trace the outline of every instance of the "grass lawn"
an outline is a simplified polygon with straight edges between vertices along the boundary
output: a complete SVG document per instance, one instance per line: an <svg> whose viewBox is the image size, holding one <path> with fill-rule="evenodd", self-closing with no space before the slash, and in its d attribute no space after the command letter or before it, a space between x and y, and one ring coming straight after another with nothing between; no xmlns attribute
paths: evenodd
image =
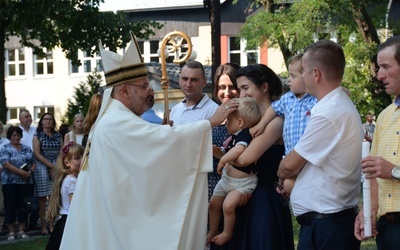
<svg viewBox="0 0 400 250"><path fill-rule="evenodd" d="M0 249L3 250L28 250L26 249L33 250L41 250L45 249L46 246L49 238L49 236L46 237L32 237L31 239L27 240L21 240L20 242L1 245L0 244Z"/></svg>
<svg viewBox="0 0 400 250"><path fill-rule="evenodd" d="M0 246L1 250L27 250L25 249L34 250L41 250L45 249L49 237L33 237L32 239L25 241L18 242ZM374 239L361 243L361 250L376 250L376 246L375 241ZM293 217L293 226L295 242L296 243L298 242L298 238L299 226L295 219Z"/></svg>

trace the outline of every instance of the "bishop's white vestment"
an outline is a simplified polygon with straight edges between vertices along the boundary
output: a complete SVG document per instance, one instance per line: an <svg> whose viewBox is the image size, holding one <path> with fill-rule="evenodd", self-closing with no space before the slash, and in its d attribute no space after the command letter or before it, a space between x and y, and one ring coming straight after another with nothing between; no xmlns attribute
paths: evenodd
<svg viewBox="0 0 400 250"><path fill-rule="evenodd" d="M211 127L208 120L174 127L151 124L138 117L117 100L111 99L93 131L91 137L91 146L87 168L80 172L67 221L60 249L69 250L87 249L149 250L168 249L191 250L204 249L207 230L207 172L212 171L212 152Z"/></svg>

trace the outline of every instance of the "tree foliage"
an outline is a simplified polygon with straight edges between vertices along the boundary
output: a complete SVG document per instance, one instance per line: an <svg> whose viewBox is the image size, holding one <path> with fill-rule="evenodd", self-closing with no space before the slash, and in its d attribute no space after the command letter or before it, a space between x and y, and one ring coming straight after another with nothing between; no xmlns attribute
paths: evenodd
<svg viewBox="0 0 400 250"><path fill-rule="evenodd" d="M74 94L72 98L68 100L68 104L66 113L62 119L62 123L71 125L73 121L73 117L78 113L80 113L85 117L89 107L91 97L95 94L99 93L99 92L103 91L101 87L102 85L102 75L98 71L94 71L87 76L86 82L80 82L77 87L74 87Z"/></svg>
<svg viewBox="0 0 400 250"><path fill-rule="evenodd" d="M51 49L55 47L61 47L67 58L70 58L74 64L79 64L77 53L79 49L93 52L97 51L97 42L100 38L103 44L113 51L119 48L124 48L130 40L129 32L131 29L138 38L148 38L148 36L154 34L153 30L163 27L159 23L151 21L144 21L133 23L127 23L125 13L121 12L99 12L99 5L104 0L0 0L0 54L4 56L4 43L12 36L20 37L20 45L33 48L34 53L41 56L46 56L43 52L43 48ZM0 60L0 120L5 122L7 109L6 105L4 64L4 60Z"/></svg>
<svg viewBox="0 0 400 250"><path fill-rule="evenodd" d="M388 0L301 0L295 1L275 0L250 0L249 7L256 6L263 6L249 16L241 30L240 37L247 40L247 48L252 49L263 45L267 42L269 47L278 47L282 52L286 64L292 56L303 51L308 45L319 39L332 39L341 44L345 51L347 66L343 81L343 85L350 89L352 93L351 97L361 115L370 112L377 114L391 102L391 98L386 94L382 85L375 80L376 64L376 49L384 38L380 37L378 31L384 29L386 25L385 16ZM399 33L399 24L389 19L389 27L394 34Z"/></svg>

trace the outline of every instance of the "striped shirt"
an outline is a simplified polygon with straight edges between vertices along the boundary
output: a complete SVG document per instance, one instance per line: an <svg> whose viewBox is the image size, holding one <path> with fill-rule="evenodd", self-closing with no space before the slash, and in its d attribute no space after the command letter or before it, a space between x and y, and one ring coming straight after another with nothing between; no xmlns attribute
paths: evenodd
<svg viewBox="0 0 400 250"><path fill-rule="evenodd" d="M312 107L316 104L317 100L315 97L308 94L306 94L301 98L297 98L293 92L290 91L285 94L278 100L272 103L272 107L277 115L284 117L283 137L285 148L285 153L286 155L292 150L299 140L301 136L304 132L305 128L310 116L310 111Z"/></svg>
<svg viewBox="0 0 400 250"><path fill-rule="evenodd" d="M186 104L186 99L174 106L171 111L170 116L170 120L174 122L173 125L179 125L203 120L207 119L213 115L218 106L215 102L210 99L207 94L203 94L203 97L200 102L194 105L188 107Z"/></svg>
<svg viewBox="0 0 400 250"><path fill-rule="evenodd" d="M397 166L400 166L400 108L394 104L392 104L382 111L378 117L375 130L374 137L372 144L371 155L381 157ZM378 178L377 180L379 187L379 208L378 215L383 215L389 212L400 212L400 182L395 180Z"/></svg>

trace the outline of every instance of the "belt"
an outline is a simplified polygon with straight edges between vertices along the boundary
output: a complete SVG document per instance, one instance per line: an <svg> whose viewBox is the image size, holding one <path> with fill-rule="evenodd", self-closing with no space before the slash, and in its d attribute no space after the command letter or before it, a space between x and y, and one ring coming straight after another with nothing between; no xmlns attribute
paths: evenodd
<svg viewBox="0 0 400 250"><path fill-rule="evenodd" d="M386 213L384 216L389 223L394 224L400 224L400 212L393 212L391 213Z"/></svg>
<svg viewBox="0 0 400 250"><path fill-rule="evenodd" d="M311 221L320 219L333 218L346 216L353 215L357 215L358 213L358 206L355 206L355 207L343 210L339 212L327 214L324 214L316 212L309 212L296 217L297 222L301 225L307 224Z"/></svg>

